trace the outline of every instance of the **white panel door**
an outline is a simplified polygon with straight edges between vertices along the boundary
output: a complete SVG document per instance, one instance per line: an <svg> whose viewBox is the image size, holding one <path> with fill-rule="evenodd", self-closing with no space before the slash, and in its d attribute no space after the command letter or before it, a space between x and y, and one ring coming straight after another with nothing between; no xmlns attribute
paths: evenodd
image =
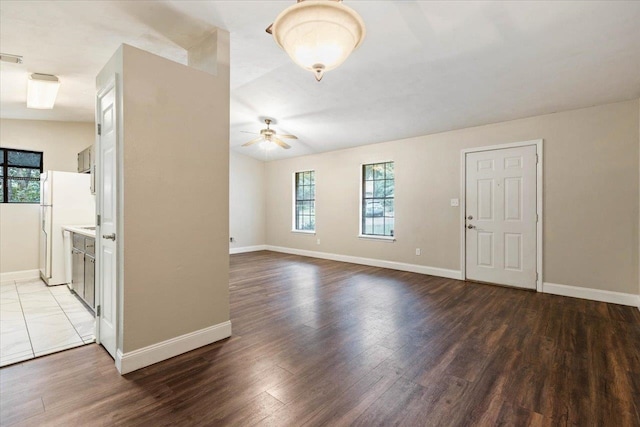
<svg viewBox="0 0 640 427"><path fill-rule="evenodd" d="M98 336L101 343L114 359L116 352L117 311L117 247L116 243L117 217L117 159L116 90L115 85L103 93L98 99L98 122L101 127L101 133L98 144L98 163L97 167L98 177L97 191L98 203L98 213L100 217L100 224L97 231L98 245L97 267L99 284L99 300L100 310Z"/></svg>
<svg viewBox="0 0 640 427"><path fill-rule="evenodd" d="M532 289L536 289L536 270L537 262L536 233L537 211L536 206L537 192L536 145L470 153L466 154L466 279Z"/></svg>

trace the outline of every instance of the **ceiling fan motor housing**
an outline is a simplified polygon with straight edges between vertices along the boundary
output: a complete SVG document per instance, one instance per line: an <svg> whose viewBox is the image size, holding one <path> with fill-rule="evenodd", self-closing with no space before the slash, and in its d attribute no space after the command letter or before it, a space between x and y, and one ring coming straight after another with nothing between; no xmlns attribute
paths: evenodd
<svg viewBox="0 0 640 427"><path fill-rule="evenodd" d="M260 136L242 145L243 147L252 145L261 141L262 140L266 141L271 142L285 149L291 148L290 146L276 136L276 131L271 129L270 130L271 119L265 119L264 121L268 127L265 129L260 129ZM296 135L281 135L280 138L284 138L297 139Z"/></svg>

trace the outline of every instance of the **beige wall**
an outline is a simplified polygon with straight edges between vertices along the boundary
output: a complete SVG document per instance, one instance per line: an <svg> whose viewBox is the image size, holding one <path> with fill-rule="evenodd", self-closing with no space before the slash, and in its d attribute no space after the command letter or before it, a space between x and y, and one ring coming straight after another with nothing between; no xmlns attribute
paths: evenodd
<svg viewBox="0 0 640 427"><path fill-rule="evenodd" d="M121 249L123 258L123 352L127 352L229 321L228 287L229 193L229 92L228 32L218 33L218 75L214 76L125 45L123 49L123 109L124 113L123 162L123 236Z"/></svg>
<svg viewBox="0 0 640 427"><path fill-rule="evenodd" d="M260 245L264 245L266 241L265 230L265 162L231 151L230 156L230 236L234 238L234 242L229 244L231 249Z"/></svg>
<svg viewBox="0 0 640 427"><path fill-rule="evenodd" d="M94 139L94 123L23 120L0 119L0 146L4 148L13 148L43 152L44 170L77 171L77 153L93 143ZM0 273L39 269L39 204L0 204Z"/></svg>
<svg viewBox="0 0 640 427"><path fill-rule="evenodd" d="M450 206L450 198L460 198L460 149L544 138L544 282L630 293L638 293L639 183L638 100L553 114L309 156L266 163L267 199L267 244L271 245L407 263L454 270L460 270L460 208ZM359 164L393 159L396 172L396 242L392 243L358 238ZM291 173L307 169L316 170L317 236L291 233ZM422 256L415 256L415 248L422 248Z"/></svg>

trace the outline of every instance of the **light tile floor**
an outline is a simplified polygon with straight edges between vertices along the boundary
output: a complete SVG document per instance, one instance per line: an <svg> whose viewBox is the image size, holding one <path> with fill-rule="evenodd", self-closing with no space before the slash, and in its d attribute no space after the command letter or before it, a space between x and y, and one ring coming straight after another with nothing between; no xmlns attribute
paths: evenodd
<svg viewBox="0 0 640 427"><path fill-rule="evenodd" d="M27 281L12 281L0 283L0 366L4 366L36 357L94 342L95 319L93 313L78 300L65 285L49 287L39 279Z"/></svg>

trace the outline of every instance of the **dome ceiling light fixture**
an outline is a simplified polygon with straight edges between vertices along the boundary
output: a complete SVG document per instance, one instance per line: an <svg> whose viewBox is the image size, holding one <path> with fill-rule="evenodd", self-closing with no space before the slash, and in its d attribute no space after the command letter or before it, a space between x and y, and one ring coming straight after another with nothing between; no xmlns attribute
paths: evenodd
<svg viewBox="0 0 640 427"><path fill-rule="evenodd" d="M297 0L296 4L291 6L280 13L272 25L265 30L272 35L277 44L284 49L294 62L303 68L313 72L317 81L320 81L326 72L336 68L343 63L354 50L362 43L366 32L363 20L354 10L342 4L342 0Z"/></svg>

